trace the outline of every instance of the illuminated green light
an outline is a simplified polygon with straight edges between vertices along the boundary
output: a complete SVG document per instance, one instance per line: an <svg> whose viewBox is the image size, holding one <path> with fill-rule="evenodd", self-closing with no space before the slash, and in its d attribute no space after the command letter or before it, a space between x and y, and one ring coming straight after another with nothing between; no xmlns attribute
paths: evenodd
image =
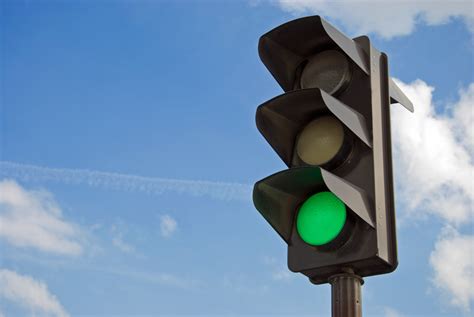
<svg viewBox="0 0 474 317"><path fill-rule="evenodd" d="M297 216L296 224L298 233L302 239L302 240L311 245L318 246L328 243L335 239L339 234L343 228L347 218L346 209L344 203L336 196L332 193L327 191L325 192L320 192L309 197L302 205Z"/></svg>

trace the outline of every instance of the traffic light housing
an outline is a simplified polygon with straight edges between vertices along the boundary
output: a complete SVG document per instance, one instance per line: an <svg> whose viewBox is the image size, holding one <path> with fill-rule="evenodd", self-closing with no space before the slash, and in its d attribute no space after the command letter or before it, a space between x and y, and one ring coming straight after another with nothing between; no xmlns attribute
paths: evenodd
<svg viewBox="0 0 474 317"><path fill-rule="evenodd" d="M288 245L288 265L291 271L304 273L314 284L327 283L329 277L349 268L361 277L394 271L398 263L397 259L390 133L390 103L399 102L412 112L414 107L389 76L387 56L373 47L367 37L348 38L319 16L312 16L288 22L263 35L259 42L259 56L285 93L259 105L256 115L257 127L267 141L289 168L257 182L254 187L253 198L256 208Z"/></svg>

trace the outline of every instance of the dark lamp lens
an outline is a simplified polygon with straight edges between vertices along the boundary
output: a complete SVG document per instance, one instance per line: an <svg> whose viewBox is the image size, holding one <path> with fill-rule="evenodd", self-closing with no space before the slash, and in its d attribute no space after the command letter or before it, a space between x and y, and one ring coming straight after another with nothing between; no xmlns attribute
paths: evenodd
<svg viewBox="0 0 474 317"><path fill-rule="evenodd" d="M350 64L346 56L341 52L334 50L327 50L310 57L302 72L300 82L301 88L319 88L332 95L340 92L345 89L351 78Z"/></svg>

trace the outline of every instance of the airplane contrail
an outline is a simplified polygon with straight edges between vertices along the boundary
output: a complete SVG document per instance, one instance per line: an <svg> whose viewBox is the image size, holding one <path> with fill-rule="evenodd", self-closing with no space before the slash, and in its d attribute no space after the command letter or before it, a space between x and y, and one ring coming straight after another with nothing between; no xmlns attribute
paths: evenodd
<svg viewBox="0 0 474 317"><path fill-rule="evenodd" d="M220 200L228 200L250 201L252 189L251 185L239 183L219 182L192 180L185 180L162 178L146 177L142 176L81 169L53 168L12 162L8 161L0 161L0 177L5 178L10 178L26 182L52 182L75 185L85 185L110 190L134 192L140 192L157 195L167 192L175 192L195 196L206 196Z"/></svg>

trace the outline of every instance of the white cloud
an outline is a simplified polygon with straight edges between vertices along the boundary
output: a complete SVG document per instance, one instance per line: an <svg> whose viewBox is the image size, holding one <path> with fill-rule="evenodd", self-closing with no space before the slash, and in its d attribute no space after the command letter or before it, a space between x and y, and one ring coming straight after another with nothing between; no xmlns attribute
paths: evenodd
<svg viewBox="0 0 474 317"><path fill-rule="evenodd" d="M473 206L474 196L473 183L474 173L472 140L474 124L472 111L474 104L474 82L467 89L459 91L459 101L446 107L445 113L441 114L436 111L432 98L433 88L420 79L410 84L397 81L398 84L415 105L415 113L410 113L401 107L392 107L392 135L393 139L397 201L402 202L403 208L400 208L405 217L415 218L430 215L438 216L451 226L443 231L430 257L430 264L433 270L433 284L451 298L450 303L467 311L470 309L470 303L474 298L474 235L460 235L452 226L460 227L467 224L471 225L474 218L474 210Z"/></svg>
<svg viewBox="0 0 474 317"><path fill-rule="evenodd" d="M436 243L435 248L430 257L430 263L434 270L434 275L433 282L435 286L449 295L451 304L462 308L466 311L470 311L470 303L474 298L474 235L462 235L452 228L449 228L444 230L440 238Z"/></svg>
<svg viewBox="0 0 474 317"><path fill-rule="evenodd" d="M261 296L267 293L270 289L269 285L259 283L255 283L255 279L249 276L242 273L236 273L238 274L227 275L223 277L221 285L226 289L225 291L229 290L234 292L238 294L244 294L248 296Z"/></svg>
<svg viewBox="0 0 474 317"><path fill-rule="evenodd" d="M454 112L454 117L455 121L452 127L458 137L471 154L471 156L474 151L474 112L473 108L474 104L474 83L471 83L466 90L461 90L460 94L460 98L459 102L455 105Z"/></svg>
<svg viewBox="0 0 474 317"><path fill-rule="evenodd" d="M118 227L123 225L120 223L117 225L112 225L111 229L113 237L112 238L112 244L123 252L128 253L134 252L135 251L135 247L129 243L125 242L123 237L124 233L122 229Z"/></svg>
<svg viewBox="0 0 474 317"><path fill-rule="evenodd" d="M472 207L474 199L473 182L474 175L473 154L468 145L472 141L471 136L474 123L472 113L474 84L470 85L468 89L460 91L460 101L452 106L452 113L438 114L432 100L433 89L420 79L410 84L405 84L397 80L398 84L415 105L415 112L411 113L400 107L392 106L392 136L394 148L395 178L397 182L397 198L408 206L402 210L413 216L423 217L429 214L435 214L452 224L459 225L473 220L474 211ZM471 111L471 115L462 115Z"/></svg>
<svg viewBox="0 0 474 317"><path fill-rule="evenodd" d="M249 201L251 198L252 186L247 184L205 181L195 180L186 180L146 177L134 175L79 169L51 168L5 161L0 161L0 177L10 178L26 182L30 181L41 182L56 182L64 184L86 185L92 187L130 192L140 192L150 194L159 195L168 192L174 192L198 197L207 196L215 199L228 201L232 200Z"/></svg>
<svg viewBox="0 0 474 317"><path fill-rule="evenodd" d="M40 281L38 281L29 276L21 275L13 271L5 269L0 269L0 297L15 303L30 311L35 315L38 314L42 316L46 315L53 316L64 317L69 316L65 310L54 295L50 293L46 284Z"/></svg>
<svg viewBox="0 0 474 317"><path fill-rule="evenodd" d="M135 249L133 245L126 243L123 239L122 235L118 235L114 237L113 236L112 241L113 245L120 249L122 251L126 253L130 253L134 251L135 251Z"/></svg>
<svg viewBox="0 0 474 317"><path fill-rule="evenodd" d="M165 215L160 217L160 231L162 236L166 238L170 237L177 229L177 223L175 219L168 215Z"/></svg>
<svg viewBox="0 0 474 317"><path fill-rule="evenodd" d="M277 262L278 262L276 258L272 256L266 256L266 255L262 257L262 262L266 265L271 266L277 264Z"/></svg>
<svg viewBox="0 0 474 317"><path fill-rule="evenodd" d="M385 307L384 309L384 313L385 317L402 317L403 315L396 310L390 307Z"/></svg>
<svg viewBox="0 0 474 317"><path fill-rule="evenodd" d="M76 226L62 219L62 213L60 208L50 193L44 190L32 191L26 190L14 181L10 180L4 180L0 182L0 238L4 239L11 244L18 247L28 247L35 248L42 251L66 255L78 255L82 253L82 247L79 241L81 237L81 232Z"/></svg>
<svg viewBox="0 0 474 317"><path fill-rule="evenodd" d="M271 279L279 282L283 281L287 282L294 278L296 274L292 272L284 265L274 257L272 256L263 256L262 261L264 265L268 267L266 270L271 272Z"/></svg>
<svg viewBox="0 0 474 317"><path fill-rule="evenodd" d="M202 281L192 278L194 277L188 276L177 275L173 274L164 272L155 272L136 271L128 269L117 269L106 267L94 267L93 269L101 272L113 274L143 281L149 283L154 283L187 290L194 289L198 287L203 285Z"/></svg>
<svg viewBox="0 0 474 317"><path fill-rule="evenodd" d="M471 0L439 1L426 0L410 1L404 0L400 1L390 0L365 1L355 0L341 0L337 1L329 0L280 0L277 2L283 10L297 14L317 14L334 19L349 29L359 34L371 33L375 33L385 38L407 35L413 32L417 24L438 25L447 23L454 18L459 18L463 19L472 32L474 29L474 4Z"/></svg>
<svg viewBox="0 0 474 317"><path fill-rule="evenodd" d="M291 272L286 268L282 268L284 269L276 270L274 271L272 275L272 279L276 281L288 281L292 279L295 275L295 274Z"/></svg>

